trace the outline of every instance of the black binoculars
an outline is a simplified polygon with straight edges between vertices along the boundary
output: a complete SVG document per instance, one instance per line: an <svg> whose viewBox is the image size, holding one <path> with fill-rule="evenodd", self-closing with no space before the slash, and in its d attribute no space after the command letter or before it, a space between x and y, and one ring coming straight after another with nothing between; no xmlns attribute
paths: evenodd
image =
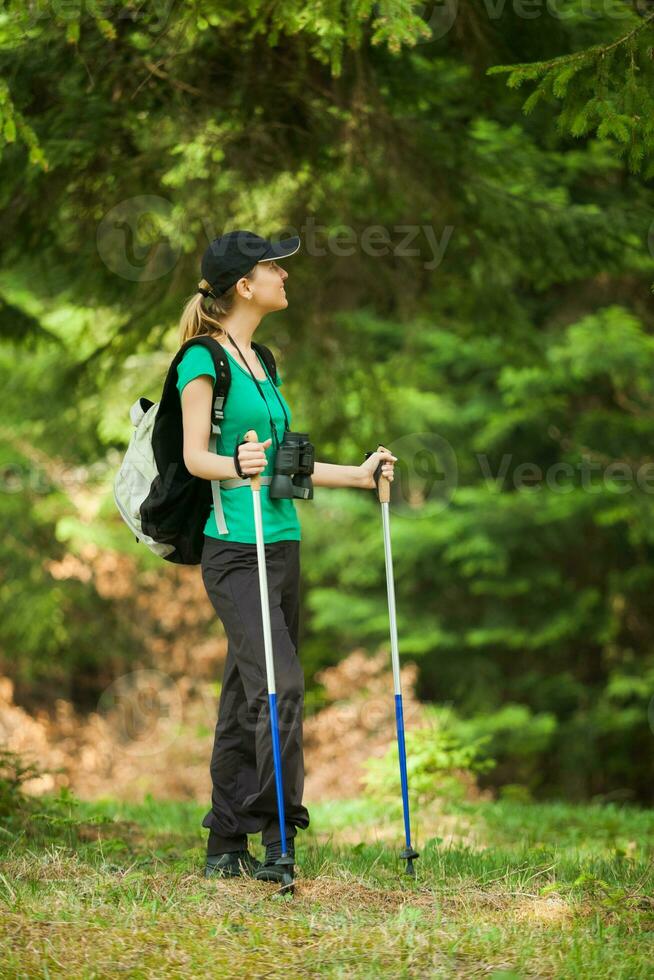
<svg viewBox="0 0 654 980"><path fill-rule="evenodd" d="M295 432L285 429L282 443L277 448L274 463L274 471L269 490L269 497L275 499L290 498L313 499L313 486L310 475L314 470L315 455L313 445L310 441L307 433Z"/></svg>

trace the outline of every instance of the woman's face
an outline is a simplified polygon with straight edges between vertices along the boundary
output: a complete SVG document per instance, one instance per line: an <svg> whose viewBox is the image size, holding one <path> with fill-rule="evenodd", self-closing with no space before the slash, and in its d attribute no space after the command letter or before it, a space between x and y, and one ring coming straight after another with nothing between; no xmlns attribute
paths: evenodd
<svg viewBox="0 0 654 980"><path fill-rule="evenodd" d="M287 308L288 304L284 286L288 273L274 260L258 262L256 275L250 282L254 302L265 312Z"/></svg>

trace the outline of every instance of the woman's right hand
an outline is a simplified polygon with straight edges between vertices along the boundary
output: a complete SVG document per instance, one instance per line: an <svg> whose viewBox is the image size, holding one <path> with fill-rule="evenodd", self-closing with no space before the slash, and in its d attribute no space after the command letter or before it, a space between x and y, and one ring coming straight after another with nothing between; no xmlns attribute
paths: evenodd
<svg viewBox="0 0 654 980"><path fill-rule="evenodd" d="M268 462L265 451L270 445L272 441L272 436L264 442L245 442L239 445L238 450L238 458L240 467L246 477L254 476L260 474L266 467Z"/></svg>

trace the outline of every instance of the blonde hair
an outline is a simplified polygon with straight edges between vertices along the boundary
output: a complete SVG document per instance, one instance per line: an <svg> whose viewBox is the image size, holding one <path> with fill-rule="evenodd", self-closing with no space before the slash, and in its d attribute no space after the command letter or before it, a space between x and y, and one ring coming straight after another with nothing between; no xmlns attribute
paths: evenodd
<svg viewBox="0 0 654 980"><path fill-rule="evenodd" d="M198 291L186 302L180 318L178 341L180 347L188 340L193 337L206 335L215 336L219 343L227 338L227 332L221 323L219 319L228 315L233 309L237 298L236 283L218 297L210 296L206 297ZM245 276L252 279L256 275L257 263ZM211 289L211 285L202 279L199 285L206 290Z"/></svg>

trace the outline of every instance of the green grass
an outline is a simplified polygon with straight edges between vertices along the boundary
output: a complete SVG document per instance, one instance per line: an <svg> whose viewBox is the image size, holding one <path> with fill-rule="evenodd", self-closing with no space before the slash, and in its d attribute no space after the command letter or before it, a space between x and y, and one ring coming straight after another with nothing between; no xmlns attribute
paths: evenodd
<svg viewBox="0 0 654 980"><path fill-rule="evenodd" d="M651 812L617 805L592 806L503 802L457 803L414 809L417 879L407 878L396 855L403 845L401 809L365 799L310 805L311 827L297 838L296 896L280 898L274 885L247 880L205 880L202 875L206 831L201 828L204 806L148 799L142 804L77 801L65 795L40 802L28 819L5 819L0 834L0 977L166 977L227 976L272 978L345 977L571 977L650 978L654 956L654 871L652 860L654 817ZM261 856L261 845L251 837L251 850Z"/></svg>

